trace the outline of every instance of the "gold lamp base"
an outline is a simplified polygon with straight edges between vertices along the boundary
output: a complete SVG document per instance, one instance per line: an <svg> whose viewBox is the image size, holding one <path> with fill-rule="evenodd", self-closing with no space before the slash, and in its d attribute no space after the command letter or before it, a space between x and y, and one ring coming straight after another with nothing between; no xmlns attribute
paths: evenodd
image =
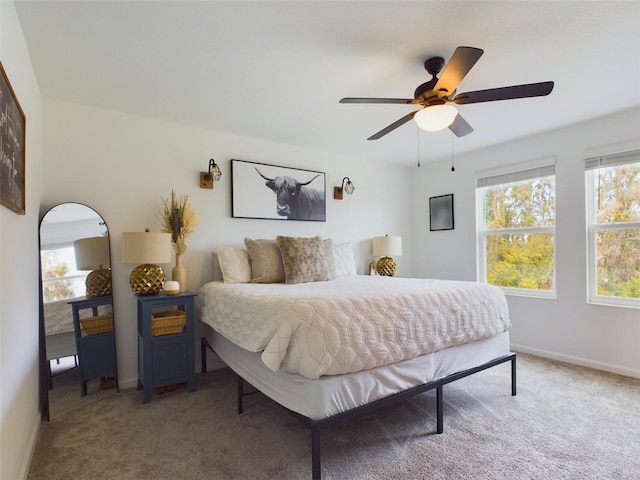
<svg viewBox="0 0 640 480"><path fill-rule="evenodd" d="M85 281L86 289L86 297L89 298L105 296L111 295L112 293L111 271L108 269L97 269L88 274Z"/></svg>
<svg viewBox="0 0 640 480"><path fill-rule="evenodd" d="M397 265L394 259L387 256L382 256L378 261L376 265L376 270L379 275L384 276L394 276L397 270Z"/></svg>
<svg viewBox="0 0 640 480"><path fill-rule="evenodd" d="M160 266L152 264L143 264L134 268L130 276L130 284L134 293L141 296L158 294L163 287L165 279L165 275L164 272Z"/></svg>

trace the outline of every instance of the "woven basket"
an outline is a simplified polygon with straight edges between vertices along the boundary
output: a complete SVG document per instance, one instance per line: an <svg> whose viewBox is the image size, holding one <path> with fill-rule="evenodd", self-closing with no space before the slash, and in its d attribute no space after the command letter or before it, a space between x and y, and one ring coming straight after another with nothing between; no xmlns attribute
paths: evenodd
<svg viewBox="0 0 640 480"><path fill-rule="evenodd" d="M82 330L88 335L94 335L113 331L113 316L96 316L94 317L79 319Z"/></svg>
<svg viewBox="0 0 640 480"><path fill-rule="evenodd" d="M186 313L181 310L170 310L170 311L155 313L152 315L151 326L151 330L152 336L159 336L180 333L182 332L186 321Z"/></svg>

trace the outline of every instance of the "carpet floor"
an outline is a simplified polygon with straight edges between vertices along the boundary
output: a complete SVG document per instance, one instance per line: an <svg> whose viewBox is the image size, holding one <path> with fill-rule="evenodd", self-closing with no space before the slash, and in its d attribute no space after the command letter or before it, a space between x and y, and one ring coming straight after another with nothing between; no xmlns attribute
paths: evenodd
<svg viewBox="0 0 640 480"><path fill-rule="evenodd" d="M444 387L445 429L442 435L435 434L435 392L428 392L322 431L322 477L328 479L640 479L640 380L520 354L518 358L518 396L510 396L510 364L500 365ZM236 414L235 378L228 368L197 375L197 392L189 393L184 385L174 391L154 396L152 403L141 405L142 392L130 388L64 414L42 425L29 472L28 480L84 479L311 479L310 431L277 404L260 394L247 397L243 415Z"/></svg>

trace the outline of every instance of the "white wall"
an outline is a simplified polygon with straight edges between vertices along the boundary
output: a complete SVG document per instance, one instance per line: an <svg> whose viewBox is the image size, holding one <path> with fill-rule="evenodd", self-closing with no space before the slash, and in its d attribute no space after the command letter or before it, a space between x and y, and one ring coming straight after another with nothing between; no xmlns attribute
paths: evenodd
<svg viewBox="0 0 640 480"><path fill-rule="evenodd" d="M475 193L474 172L496 167L549 156L556 157L556 206L557 210L556 247L557 300L537 299L512 296L508 299L513 326L511 337L513 349L632 376L640 377L640 310L586 304L586 239L584 161L586 151L600 147L639 139L640 108L623 113L537 136L519 140L456 158L456 172L450 172L450 160L422 166L413 178L412 204L418 208L413 213L414 276L476 280ZM428 197L454 193L455 231L428 231Z"/></svg>
<svg viewBox="0 0 640 480"><path fill-rule="evenodd" d="M0 205L0 479L19 479L26 475L30 453L35 441L40 419L38 400L38 239L37 235L42 184L42 127L41 98L13 1L0 1L0 59L19 102L26 116L26 215L19 215Z"/></svg>
<svg viewBox="0 0 640 480"><path fill-rule="evenodd" d="M44 104L46 164L42 210L57 203L71 201L87 204L100 213L107 222L111 237L114 298L119 376L122 386L135 386L137 381L136 330L136 303L128 281L133 266L120 263L121 232L142 231L147 226L156 232L162 227L157 217L163 206L161 198L169 197L172 190L187 195L201 221L187 241L188 249L184 259L189 289L195 291L212 277L212 249L225 245L243 245L244 237L273 238L277 235L306 236L318 235L352 243L359 273L366 273L371 258L371 237L388 233L403 236L407 255L398 258L399 274L411 275L411 249L409 196L406 192L410 170L396 167L381 169L367 161L160 121L116 112L71 104L47 99ZM327 222L310 222L231 218L230 162L231 158L325 172L327 181ZM213 190L199 188L199 171L207 171L209 158L214 158L223 170L223 177ZM340 185L343 176L350 176L356 187L355 193L341 201L333 200L333 186ZM173 265L163 266L168 273Z"/></svg>

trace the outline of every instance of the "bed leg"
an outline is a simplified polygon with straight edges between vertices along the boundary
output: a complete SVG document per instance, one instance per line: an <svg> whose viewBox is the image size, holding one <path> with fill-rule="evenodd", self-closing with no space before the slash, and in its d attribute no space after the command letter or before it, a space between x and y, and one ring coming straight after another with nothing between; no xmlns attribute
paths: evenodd
<svg viewBox="0 0 640 480"><path fill-rule="evenodd" d="M206 373L207 369L206 352L206 341L204 337L202 337L201 340L200 344L201 348L201 369L202 373Z"/></svg>
<svg viewBox="0 0 640 480"><path fill-rule="evenodd" d="M243 379L239 375L235 375L237 376L237 408L238 414L242 414L243 412L243 398L244 394L243 389Z"/></svg>
<svg viewBox="0 0 640 480"><path fill-rule="evenodd" d="M320 456L321 452L320 439L320 430L314 427L311 431L312 431L312 480L321 480L321 460Z"/></svg>
<svg viewBox="0 0 640 480"><path fill-rule="evenodd" d="M516 396L517 392L516 369L516 355L514 354L511 360L511 394L512 396Z"/></svg>
<svg viewBox="0 0 640 480"><path fill-rule="evenodd" d="M436 400L437 422L437 434L442 434L444 429L443 426L443 385L439 385L436 389Z"/></svg>

